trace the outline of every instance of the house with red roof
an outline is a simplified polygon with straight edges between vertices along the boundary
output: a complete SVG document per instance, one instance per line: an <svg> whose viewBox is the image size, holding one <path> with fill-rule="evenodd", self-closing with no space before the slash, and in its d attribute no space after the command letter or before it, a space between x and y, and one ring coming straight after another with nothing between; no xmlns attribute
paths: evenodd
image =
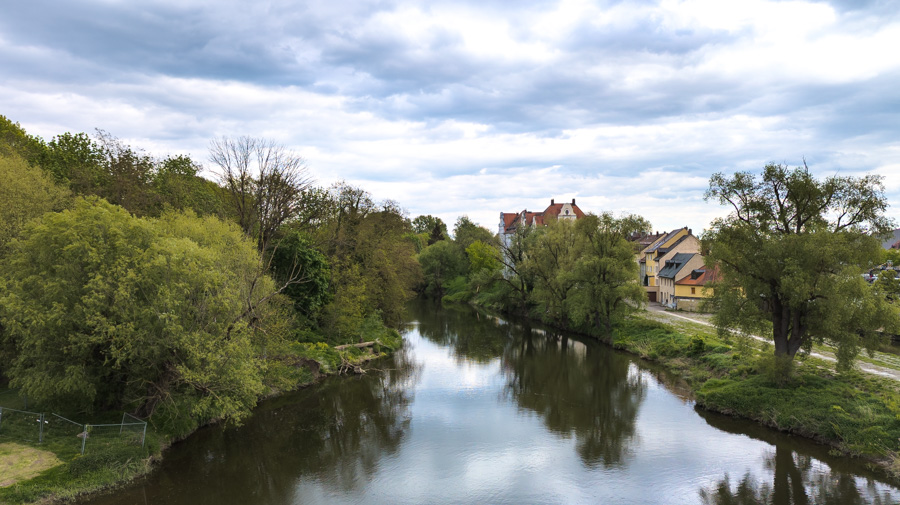
<svg viewBox="0 0 900 505"><path fill-rule="evenodd" d="M571 202L557 203L552 198L549 206L541 212L529 212L526 208L519 213L500 212L499 235L501 242L505 245L509 244L509 237L516 233L516 231L522 227L528 226L532 227L543 226L551 220L576 220L586 215L576 204L574 197Z"/></svg>
<svg viewBox="0 0 900 505"><path fill-rule="evenodd" d="M692 270L689 275L684 276L682 279L675 281L675 307L680 310L693 311L700 310L704 300L713 296L713 289L709 284L718 280L720 274L717 267L705 267Z"/></svg>

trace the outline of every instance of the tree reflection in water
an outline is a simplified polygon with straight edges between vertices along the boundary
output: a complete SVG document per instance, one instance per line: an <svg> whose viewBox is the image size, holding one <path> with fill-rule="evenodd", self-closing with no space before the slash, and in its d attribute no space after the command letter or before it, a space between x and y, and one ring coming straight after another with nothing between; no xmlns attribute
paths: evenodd
<svg viewBox="0 0 900 505"><path fill-rule="evenodd" d="M578 453L585 465L612 467L626 464L635 435L637 414L644 398L646 387L639 374L630 370L630 361L607 349L571 340L566 337L536 330L525 332L515 345L508 347L503 357L503 366L507 379L506 390L521 408L530 410L540 415L548 429L563 436L575 436Z"/></svg>
<svg viewBox="0 0 900 505"><path fill-rule="evenodd" d="M413 386L418 379L421 366L411 359L407 349L400 349L384 366L390 367L380 373L335 381L322 388L316 398L321 401L314 408L320 417L318 436L309 437L319 444L300 464L300 474L315 475L316 480L344 491L362 489L378 468L380 460L396 452L400 446L410 422L409 406L412 400Z"/></svg>
<svg viewBox="0 0 900 505"><path fill-rule="evenodd" d="M505 347L510 343L509 335L515 328L503 319L475 311L466 306L452 306L442 307L425 300L417 300L410 304L418 323L417 330L421 336L438 345L449 347L458 362L467 361L484 364L501 356Z"/></svg>
<svg viewBox="0 0 900 505"><path fill-rule="evenodd" d="M775 447L765 456L763 468L769 472L768 478L755 478L749 470L733 489L728 473L712 487L699 489L699 494L704 504L711 505L868 505L897 504L900 497L886 485L878 482L871 477L858 477L840 470L842 460L828 455L824 445L816 455L801 453L793 449L796 442L786 435L759 427L748 431L745 426L740 432L734 429L735 421L712 413L697 412L711 425L723 431L746 434L752 438L764 441Z"/></svg>
<svg viewBox="0 0 900 505"><path fill-rule="evenodd" d="M507 383L505 391L520 408L532 411L540 416L549 430L563 437L575 436L578 454L587 467L602 465L608 467L625 465L635 436L637 413L644 398L646 386L638 373L630 368L630 359L594 342L586 343L533 327L526 321L519 323L480 313L473 313L469 307L456 308L449 306L435 310L434 306L419 304L413 310L419 323L418 332L433 343L450 347L457 359L486 363L499 357Z"/></svg>
<svg viewBox="0 0 900 505"><path fill-rule="evenodd" d="M372 363L370 367L384 367L384 372L373 371L366 376L329 378L315 387L273 399L261 404L243 426L237 428L215 427L200 431L191 437L190 444L174 447L168 452L165 464L140 485L113 495L100 496L90 502L95 505L133 503L179 505L188 504L250 503L268 505L303 502L297 495L302 492L298 481L313 480L334 492L363 489L378 469L379 461L397 451L405 436L410 420L409 408L413 386L418 380L420 368L406 349L400 349L392 358ZM185 481L203 484L184 486Z"/></svg>

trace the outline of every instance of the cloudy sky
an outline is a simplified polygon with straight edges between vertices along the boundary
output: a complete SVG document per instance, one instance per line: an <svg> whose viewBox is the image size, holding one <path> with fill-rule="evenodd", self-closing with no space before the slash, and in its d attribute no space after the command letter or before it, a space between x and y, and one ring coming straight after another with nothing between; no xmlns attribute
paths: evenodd
<svg viewBox="0 0 900 505"><path fill-rule="evenodd" d="M817 176L884 174L893 217L900 219L900 9L895 1L743 1L691 0L631 1L349 1L65 1L6 1L0 14L0 113L46 139L62 132L105 130L156 155L186 153L208 165L207 149L210 138L246 134L274 139L304 156L321 186L343 179L364 187L378 199L394 199L413 215L437 214L450 224L463 213L494 231L501 211L542 210L551 200L576 200L583 210L640 213L660 230L686 225L700 231L725 210L702 199L711 173L761 169L768 161L799 165L804 158Z"/></svg>

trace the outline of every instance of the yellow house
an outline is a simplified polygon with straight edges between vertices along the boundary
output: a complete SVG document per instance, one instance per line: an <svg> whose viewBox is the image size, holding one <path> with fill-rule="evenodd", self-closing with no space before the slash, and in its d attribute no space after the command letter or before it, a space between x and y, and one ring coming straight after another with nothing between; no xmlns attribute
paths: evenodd
<svg viewBox="0 0 900 505"><path fill-rule="evenodd" d="M676 308L676 281L688 277L693 270L703 267L704 263L703 257L698 253L675 253L671 259L666 260L663 267L659 272L657 278L659 286L658 302L665 306L672 308Z"/></svg>
<svg viewBox="0 0 900 505"><path fill-rule="evenodd" d="M641 251L638 256L638 261L640 268L640 280L651 302L658 302L659 289L658 276L660 268L664 266L666 261L670 259L677 253L700 253L700 240L693 236L691 229L684 227L666 234Z"/></svg>
<svg viewBox="0 0 900 505"><path fill-rule="evenodd" d="M708 286L708 284L718 279L719 273L717 268L702 267L697 269L692 270L690 274L675 282L675 307L680 310L695 311L700 310L703 300L713 296L714 292L712 287Z"/></svg>

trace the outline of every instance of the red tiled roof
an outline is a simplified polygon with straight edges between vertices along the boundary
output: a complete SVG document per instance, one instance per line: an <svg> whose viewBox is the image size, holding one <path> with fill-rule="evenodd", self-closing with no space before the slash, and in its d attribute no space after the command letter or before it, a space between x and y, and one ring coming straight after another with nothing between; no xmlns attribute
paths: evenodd
<svg viewBox="0 0 900 505"><path fill-rule="evenodd" d="M521 221L528 226L534 225L539 226L543 226L547 224L548 219L557 217L565 204L558 204L551 200L551 205L546 208L544 212L529 212L526 210L516 213L503 213L503 220L504 232L509 233L513 233ZM573 203L570 204L577 219L585 216L584 212Z"/></svg>
<svg viewBox="0 0 900 505"><path fill-rule="evenodd" d="M719 269L715 267L711 269L707 268L701 269L697 269L691 272L691 274L680 280L675 282L676 285L703 286L709 282L717 281L719 277Z"/></svg>
<svg viewBox="0 0 900 505"><path fill-rule="evenodd" d="M553 203L544 210L543 215L556 218L562 211L562 209L565 204L561 203ZM570 204L574 213L575 213L576 219L584 217L584 213L578 206L574 204Z"/></svg>

